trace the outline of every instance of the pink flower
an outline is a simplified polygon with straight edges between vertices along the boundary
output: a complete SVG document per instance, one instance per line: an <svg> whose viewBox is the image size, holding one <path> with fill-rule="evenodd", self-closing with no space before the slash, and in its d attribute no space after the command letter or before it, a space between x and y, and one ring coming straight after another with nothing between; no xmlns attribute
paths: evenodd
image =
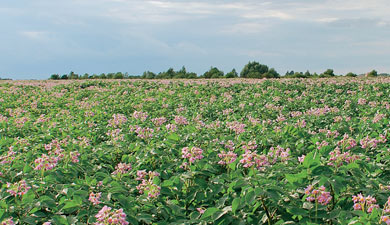
<svg viewBox="0 0 390 225"><path fill-rule="evenodd" d="M387 223L385 224L390 225L390 217L388 216L382 216L381 219L381 221Z"/></svg>
<svg viewBox="0 0 390 225"><path fill-rule="evenodd" d="M126 116L125 116L121 114L114 114L112 119L108 121L108 126L111 127L115 127L113 128L119 127L127 121L127 120Z"/></svg>
<svg viewBox="0 0 390 225"><path fill-rule="evenodd" d="M201 149L196 147L192 147L191 149L187 147L184 147L182 150L182 158L187 158L192 164L195 160L199 160L203 158L203 154L202 156L203 150Z"/></svg>
<svg viewBox="0 0 390 225"><path fill-rule="evenodd" d="M237 154L231 151L227 152L223 151L217 155L221 159L218 163L218 164L223 165L231 164L232 163L236 160L237 156Z"/></svg>
<svg viewBox="0 0 390 225"><path fill-rule="evenodd" d="M188 122L186 118L182 116L175 116L175 120L174 118L176 124L181 125L188 125Z"/></svg>
<svg viewBox="0 0 390 225"><path fill-rule="evenodd" d="M126 215L123 211L123 209L112 211L111 207L104 206L95 216L98 222L93 223L96 225L106 225L110 224L115 225L127 225L130 223L126 221Z"/></svg>
<svg viewBox="0 0 390 225"><path fill-rule="evenodd" d="M12 217L9 218L4 220L3 220L0 225L15 225L15 222L14 222Z"/></svg>
<svg viewBox="0 0 390 225"><path fill-rule="evenodd" d="M101 193L102 192L100 192L96 194L92 192L91 192L89 196L89 200L92 204L93 202L93 205L97 205L101 203L100 201Z"/></svg>
<svg viewBox="0 0 390 225"><path fill-rule="evenodd" d="M34 169L35 170L42 170L42 169L47 171L53 169L57 164L59 160L59 157L49 157L48 155L44 154L42 154L42 156L34 161L36 165Z"/></svg>
<svg viewBox="0 0 390 225"><path fill-rule="evenodd" d="M22 196L27 193L27 192L31 187L27 185L26 181L24 180L22 180L13 184L9 183L7 183L7 188L9 189L6 191L15 197L18 196L16 195Z"/></svg>
<svg viewBox="0 0 390 225"><path fill-rule="evenodd" d="M237 121L233 121L235 122L227 122L226 125L230 130L234 131L237 135L245 132L245 129L246 125Z"/></svg>
<svg viewBox="0 0 390 225"><path fill-rule="evenodd" d="M79 155L81 154L76 151L72 151L74 152L70 152L71 161L74 163L80 162L79 161L78 157L81 156Z"/></svg>
<svg viewBox="0 0 390 225"><path fill-rule="evenodd" d="M161 188L157 185L153 183L155 177L159 176L161 175L157 172L149 171L148 173L144 170L139 170L141 171L137 171L137 176L136 180L142 181L141 182L141 184L140 184L136 187L140 194L146 194L148 198L155 198L159 196L160 194L160 190Z"/></svg>
<svg viewBox="0 0 390 225"><path fill-rule="evenodd" d="M379 208L379 205L375 204L376 203L376 199L373 197L369 195L370 196L365 197L361 194L356 195L358 196L353 195L352 198L352 199L354 203L354 207L353 205L354 210L362 210L367 209L367 213L371 213L374 208Z"/></svg>
<svg viewBox="0 0 390 225"><path fill-rule="evenodd" d="M132 168L130 162L129 164L123 163L119 163L115 168L116 170L112 173L113 175L120 174L124 174L130 171Z"/></svg>
<svg viewBox="0 0 390 225"><path fill-rule="evenodd" d="M133 116L135 118L142 121L142 122L146 120L148 118L148 114L149 113L145 112L134 111Z"/></svg>
<svg viewBox="0 0 390 225"><path fill-rule="evenodd" d="M205 209L201 208L197 208L197 211L201 214L203 214L205 211Z"/></svg>
<svg viewBox="0 0 390 225"><path fill-rule="evenodd" d="M321 186L317 189L313 189L315 188L311 185L308 185L305 189L305 194L308 195L306 198L307 201L311 202L316 201L320 204L322 205L326 205L329 204L332 198L332 197L330 194L330 192L325 192L326 188L323 186Z"/></svg>
<svg viewBox="0 0 390 225"><path fill-rule="evenodd" d="M298 157L298 161L301 163L303 163L304 159L305 159L305 155L301 155L303 156Z"/></svg>

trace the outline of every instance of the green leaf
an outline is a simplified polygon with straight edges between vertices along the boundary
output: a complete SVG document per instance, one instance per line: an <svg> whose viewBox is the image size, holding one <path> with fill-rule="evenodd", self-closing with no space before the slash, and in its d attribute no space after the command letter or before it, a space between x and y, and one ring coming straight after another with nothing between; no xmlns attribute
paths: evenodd
<svg viewBox="0 0 390 225"><path fill-rule="evenodd" d="M295 207L291 207L293 208L289 208L288 211L290 213L293 215L307 215L308 213L309 212L301 208Z"/></svg>
<svg viewBox="0 0 390 225"><path fill-rule="evenodd" d="M56 215L51 218L54 220L55 224L62 225L69 225L69 224L65 216Z"/></svg>
<svg viewBox="0 0 390 225"><path fill-rule="evenodd" d="M296 174L286 174L286 178L288 182L292 184L296 182L300 181L305 178L307 177L307 171L305 170L301 171L300 173Z"/></svg>
<svg viewBox="0 0 390 225"><path fill-rule="evenodd" d="M64 207L62 208L63 210L70 209L75 207L79 207L81 205L76 201L68 201L70 202L66 202Z"/></svg>
<svg viewBox="0 0 390 225"><path fill-rule="evenodd" d="M177 142L181 139L180 138L177 134L173 133L169 135L168 134L167 139L171 141Z"/></svg>
<svg viewBox="0 0 390 225"><path fill-rule="evenodd" d="M254 191L251 191L245 195L245 200L248 205L251 205L255 199L256 197L256 195Z"/></svg>
<svg viewBox="0 0 390 225"><path fill-rule="evenodd" d="M308 168L312 166L316 165L320 163L320 156L318 152L317 151L313 151L309 153L305 156L305 158L303 162L303 166L306 168Z"/></svg>
<svg viewBox="0 0 390 225"><path fill-rule="evenodd" d="M232 212L235 213L238 208L240 204L240 198L235 198L232 203Z"/></svg>
<svg viewBox="0 0 390 225"><path fill-rule="evenodd" d="M214 207L210 207L212 208L208 208L204 213L201 218L201 219L205 219L212 216L219 211L219 209Z"/></svg>

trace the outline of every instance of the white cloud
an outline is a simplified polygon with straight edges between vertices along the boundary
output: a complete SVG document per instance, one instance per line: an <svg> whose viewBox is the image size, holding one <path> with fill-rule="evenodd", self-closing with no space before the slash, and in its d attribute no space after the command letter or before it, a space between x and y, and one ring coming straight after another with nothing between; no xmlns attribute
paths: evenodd
<svg viewBox="0 0 390 225"><path fill-rule="evenodd" d="M38 40L42 40L47 38L47 32L41 31L21 31L20 33L21 35L30 39Z"/></svg>
<svg viewBox="0 0 390 225"><path fill-rule="evenodd" d="M246 34L244 35L253 34L257 34L263 32L271 27L269 23L268 25L266 22L249 22L245 23L240 23L229 25L227 25L220 29L220 32L224 33L240 35Z"/></svg>

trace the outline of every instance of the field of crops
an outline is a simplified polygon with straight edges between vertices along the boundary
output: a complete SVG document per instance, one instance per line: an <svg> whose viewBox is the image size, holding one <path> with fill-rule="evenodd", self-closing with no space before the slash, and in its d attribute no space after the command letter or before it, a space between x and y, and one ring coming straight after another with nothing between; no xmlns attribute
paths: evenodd
<svg viewBox="0 0 390 225"><path fill-rule="evenodd" d="M230 80L160 81L56 81L13 81L0 83L0 224L255 224L390 224L390 119L390 79L335 78L331 79Z"/></svg>

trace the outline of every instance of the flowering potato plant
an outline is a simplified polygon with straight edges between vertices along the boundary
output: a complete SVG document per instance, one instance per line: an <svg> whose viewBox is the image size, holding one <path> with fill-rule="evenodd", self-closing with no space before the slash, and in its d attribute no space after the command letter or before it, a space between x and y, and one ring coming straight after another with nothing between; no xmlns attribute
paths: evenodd
<svg viewBox="0 0 390 225"><path fill-rule="evenodd" d="M338 78L334 79L232 80L182 80L139 81L135 80L75 81L2 81L0 86L0 224L94 224L98 225L121 224L390 224L390 143L389 138L390 122L390 78Z"/></svg>

